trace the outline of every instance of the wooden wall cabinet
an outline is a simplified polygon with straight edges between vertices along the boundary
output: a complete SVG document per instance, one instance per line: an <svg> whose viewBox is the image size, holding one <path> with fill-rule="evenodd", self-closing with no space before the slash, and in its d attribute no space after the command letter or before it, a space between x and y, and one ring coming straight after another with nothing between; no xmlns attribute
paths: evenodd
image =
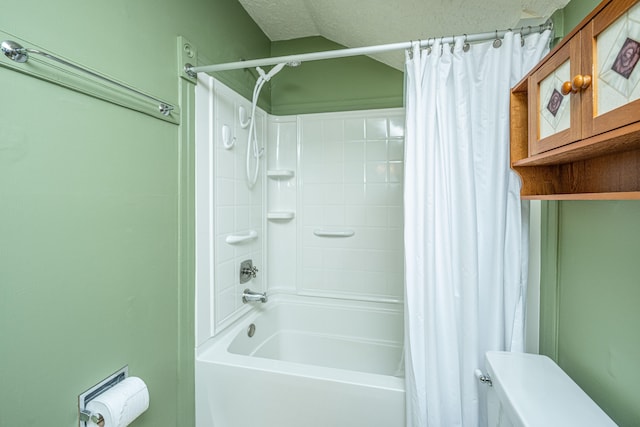
<svg viewBox="0 0 640 427"><path fill-rule="evenodd" d="M521 197L528 199L640 199L640 0L605 0L520 82L511 91L511 166L521 177L523 182Z"/></svg>

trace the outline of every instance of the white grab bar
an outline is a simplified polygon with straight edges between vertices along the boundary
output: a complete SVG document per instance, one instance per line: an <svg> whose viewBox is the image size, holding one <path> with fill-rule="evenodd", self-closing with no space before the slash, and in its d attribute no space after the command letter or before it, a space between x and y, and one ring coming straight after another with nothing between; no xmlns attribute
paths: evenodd
<svg viewBox="0 0 640 427"><path fill-rule="evenodd" d="M353 236L355 234L355 230L328 230L316 229L313 234L319 237L339 237L344 238Z"/></svg>
<svg viewBox="0 0 640 427"><path fill-rule="evenodd" d="M257 238L257 232L254 230L250 230L247 234L239 235L230 235L226 237L225 241L229 244L234 244L243 242L251 240Z"/></svg>

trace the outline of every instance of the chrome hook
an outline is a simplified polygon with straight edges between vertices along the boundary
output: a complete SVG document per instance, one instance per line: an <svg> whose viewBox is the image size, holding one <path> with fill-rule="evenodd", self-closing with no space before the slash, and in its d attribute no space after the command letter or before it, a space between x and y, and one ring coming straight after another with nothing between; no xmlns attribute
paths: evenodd
<svg viewBox="0 0 640 427"><path fill-rule="evenodd" d="M470 45L467 40L468 38L467 34L464 34L463 50L464 52L468 52L470 49Z"/></svg>

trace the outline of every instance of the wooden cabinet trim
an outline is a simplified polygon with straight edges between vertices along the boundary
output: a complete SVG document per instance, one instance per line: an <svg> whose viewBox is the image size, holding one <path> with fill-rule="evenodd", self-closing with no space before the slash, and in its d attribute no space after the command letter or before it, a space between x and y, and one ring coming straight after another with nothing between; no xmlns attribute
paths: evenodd
<svg viewBox="0 0 640 427"><path fill-rule="evenodd" d="M615 200L624 199L640 199L640 99L599 116L595 115L597 88L595 62L595 38L638 1L634 0L606 0L601 3L565 40L544 58L514 89L511 94L512 112L511 165L522 179L521 198L526 199L561 200L582 199ZM571 60L571 75L581 74L594 76L591 86L581 92L571 95L571 132L580 131L571 136L556 134L539 141L539 82L569 58Z"/></svg>
<svg viewBox="0 0 640 427"><path fill-rule="evenodd" d="M620 0L610 5L594 18L592 22L586 25L581 33L583 61L583 66L585 70L589 69L594 78L591 86L585 94L584 114L582 122L583 130L583 135L588 136L598 134L639 121L640 99L619 107L614 110L601 115L597 115L597 89L598 85L597 76L598 70L596 46L597 37L613 23L628 11L637 1L633 0Z"/></svg>

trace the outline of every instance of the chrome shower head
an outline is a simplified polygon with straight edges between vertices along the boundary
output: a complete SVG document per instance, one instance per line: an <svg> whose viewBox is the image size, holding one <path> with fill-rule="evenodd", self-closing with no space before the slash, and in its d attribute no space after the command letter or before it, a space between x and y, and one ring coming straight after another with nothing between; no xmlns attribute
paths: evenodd
<svg viewBox="0 0 640 427"><path fill-rule="evenodd" d="M27 61L28 59L27 49L23 48L21 45L16 42L9 40L5 40L0 44L0 48L6 57L16 62L23 63Z"/></svg>

